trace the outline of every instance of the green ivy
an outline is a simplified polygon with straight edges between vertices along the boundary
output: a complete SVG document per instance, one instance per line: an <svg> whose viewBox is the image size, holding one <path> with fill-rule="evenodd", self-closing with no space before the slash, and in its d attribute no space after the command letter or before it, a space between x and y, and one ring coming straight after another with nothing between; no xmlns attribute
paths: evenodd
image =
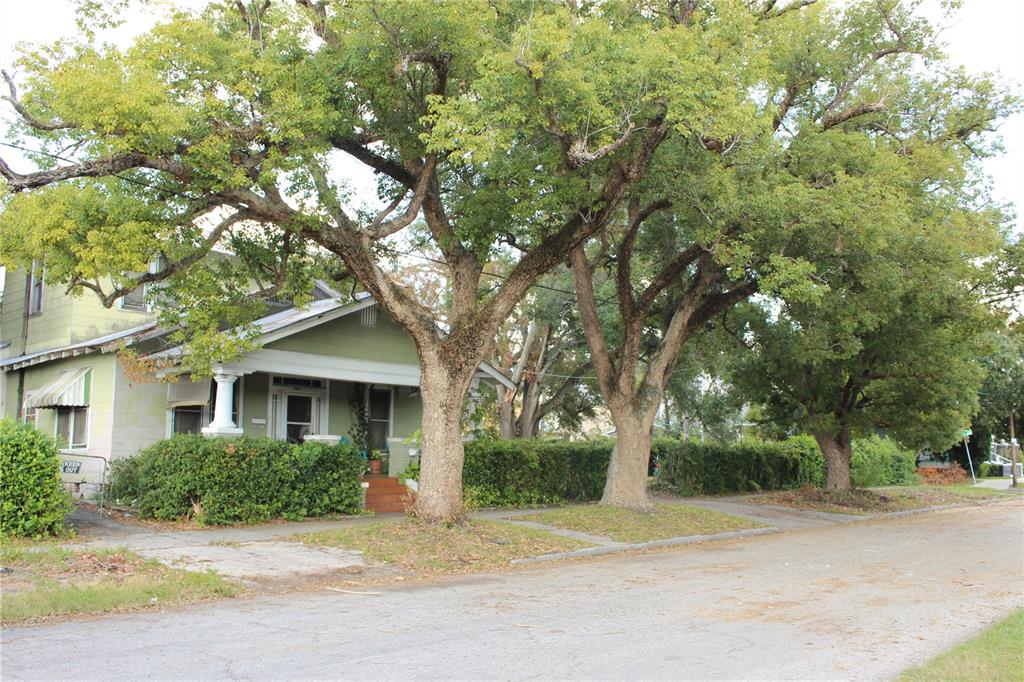
<svg viewBox="0 0 1024 682"><path fill-rule="evenodd" d="M71 509L70 499L60 482L58 446L54 439L30 425L4 419L0 424L0 534L35 538L61 532L64 518Z"/></svg>

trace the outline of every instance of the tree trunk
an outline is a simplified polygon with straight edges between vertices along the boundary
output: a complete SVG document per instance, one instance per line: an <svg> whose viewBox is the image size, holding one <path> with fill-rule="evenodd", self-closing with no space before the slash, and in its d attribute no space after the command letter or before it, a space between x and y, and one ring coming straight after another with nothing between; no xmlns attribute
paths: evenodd
<svg viewBox="0 0 1024 682"><path fill-rule="evenodd" d="M412 513L422 520L429 522L455 523L464 520L465 514L462 499L462 472L464 457L462 426L461 422L466 394L478 363L468 361L455 370L446 369L436 360L422 360L421 391L423 406L422 418L421 465L419 485Z"/></svg>
<svg viewBox="0 0 1024 682"><path fill-rule="evenodd" d="M516 421L514 411L514 403L515 393L503 386L499 385L497 390L498 404L499 434L502 439L511 439L516 437Z"/></svg>
<svg viewBox="0 0 1024 682"><path fill-rule="evenodd" d="M843 491L851 489L850 466L852 454L852 441L850 432L848 428L844 427L837 433L816 433L815 438L825 458L827 465L827 479L825 489L829 491Z"/></svg>
<svg viewBox="0 0 1024 682"><path fill-rule="evenodd" d="M648 410L639 411L629 406L609 406L617 432L616 441L609 464L606 483L600 504L604 505L650 512L654 509L647 495L647 483L653 422L656 411Z"/></svg>

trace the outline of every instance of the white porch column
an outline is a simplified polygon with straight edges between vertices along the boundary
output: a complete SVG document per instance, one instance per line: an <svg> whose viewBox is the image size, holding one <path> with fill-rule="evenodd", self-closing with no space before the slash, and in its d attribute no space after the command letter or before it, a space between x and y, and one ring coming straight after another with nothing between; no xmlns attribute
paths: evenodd
<svg viewBox="0 0 1024 682"><path fill-rule="evenodd" d="M244 373L238 370L223 368L215 368L214 376L217 386L213 415L210 425L202 429L202 434L210 436L234 436L243 434L243 429L236 425L232 418L234 393L233 388L236 380Z"/></svg>

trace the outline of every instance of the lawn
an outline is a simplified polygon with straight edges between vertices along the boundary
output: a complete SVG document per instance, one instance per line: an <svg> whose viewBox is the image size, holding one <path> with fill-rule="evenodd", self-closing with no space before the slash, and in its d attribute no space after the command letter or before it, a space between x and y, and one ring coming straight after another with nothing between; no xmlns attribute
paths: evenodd
<svg viewBox="0 0 1024 682"><path fill-rule="evenodd" d="M758 523L734 516L700 508L675 504L657 504L655 512L641 512L597 505L571 507L514 517L518 520L530 521L594 535L604 536L620 542L637 543L687 536L706 535L763 527Z"/></svg>
<svg viewBox="0 0 1024 682"><path fill-rule="evenodd" d="M1012 493L960 484L950 485L926 485L861 489L839 492L829 492L818 488L806 487L794 490L777 491L751 497L750 502L808 510L861 515L904 511L942 505L976 503L983 498L1007 498Z"/></svg>
<svg viewBox="0 0 1024 682"><path fill-rule="evenodd" d="M514 559L583 548L587 543L537 530L496 522L474 520L462 525L452 526L425 524L411 518L400 522L380 522L321 532L294 536L303 543L362 551L368 559L421 575L433 575L467 573L505 568Z"/></svg>
<svg viewBox="0 0 1024 682"><path fill-rule="evenodd" d="M71 550L47 543L7 542L0 548L0 565L9 570L0 575L2 598L0 605L0 621L6 624L30 622L57 616L89 614L177 604L235 595L240 588L213 573L197 573L168 568L123 549Z"/></svg>
<svg viewBox="0 0 1024 682"><path fill-rule="evenodd" d="M1004 620L991 626L975 637L942 654L923 666L913 668L905 672L898 678L898 682L943 682L949 680L968 682L1016 682L1024 678L1024 610L1020 610Z"/></svg>

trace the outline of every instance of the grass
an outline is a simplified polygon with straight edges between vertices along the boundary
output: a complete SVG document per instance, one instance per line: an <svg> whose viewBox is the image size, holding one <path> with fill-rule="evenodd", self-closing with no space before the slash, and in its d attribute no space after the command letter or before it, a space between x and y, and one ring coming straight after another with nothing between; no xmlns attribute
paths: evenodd
<svg viewBox="0 0 1024 682"><path fill-rule="evenodd" d="M641 512L597 505L571 507L515 517L519 520L531 521L570 530L607 537L620 542L637 543L679 537L711 534L762 527L761 524L727 514L699 508L675 504L658 504L654 512Z"/></svg>
<svg viewBox="0 0 1024 682"><path fill-rule="evenodd" d="M0 619L4 624L32 622L54 617L92 614L190 602L235 595L240 589L213 572L195 573L166 567L154 561L148 561L124 549L69 550L54 544L5 541L0 548L0 565L12 571L0 576L0 589L3 595L0 604Z"/></svg>
<svg viewBox="0 0 1024 682"><path fill-rule="evenodd" d="M766 493L752 497L750 501L762 504L788 507L798 509L860 515L904 511L942 505L974 503L983 498L1005 498L1011 494L997 490L973 487L967 484L948 485L924 485L901 487L889 487L833 492L811 487Z"/></svg>
<svg viewBox="0 0 1024 682"><path fill-rule="evenodd" d="M586 543L537 530L488 521L471 521L463 525L449 526L425 524L412 519L399 522L380 522L327 531L295 536L297 540L309 544L343 548L361 551L366 558L422 575L454 574L493 570L506 567L514 559L587 547Z"/></svg>
<svg viewBox="0 0 1024 682"><path fill-rule="evenodd" d="M898 682L943 682L950 680L965 682L1016 682L1024 678L1024 610L1019 610L1004 620L991 626L974 638L944 653L922 666L909 669L898 678Z"/></svg>

